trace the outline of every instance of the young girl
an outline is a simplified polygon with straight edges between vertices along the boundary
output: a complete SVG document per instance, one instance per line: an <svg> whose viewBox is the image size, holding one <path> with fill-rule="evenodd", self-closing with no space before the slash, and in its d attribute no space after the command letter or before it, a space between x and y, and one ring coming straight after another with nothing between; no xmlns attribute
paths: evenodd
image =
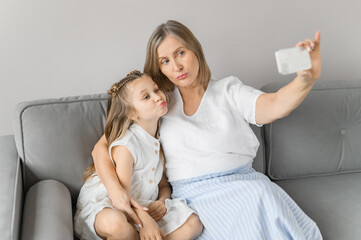
<svg viewBox="0 0 361 240"><path fill-rule="evenodd" d="M164 161L160 160L161 149L158 134L159 119L168 112L167 104L165 95L158 87L149 76L138 71L133 71L119 82L114 84L108 92L109 96L107 110L108 117L105 129L105 135L109 144L108 149L121 185L129 195L148 211L133 208L143 224L136 227L127 220L127 214L113 207L107 191L96 174L94 165L90 166L84 175L85 183L80 192L77 204L77 211L75 215L75 232L80 239L163 239L193 239L202 233L202 225L197 215L188 207L183 199L169 199L171 191L163 170Z"/></svg>

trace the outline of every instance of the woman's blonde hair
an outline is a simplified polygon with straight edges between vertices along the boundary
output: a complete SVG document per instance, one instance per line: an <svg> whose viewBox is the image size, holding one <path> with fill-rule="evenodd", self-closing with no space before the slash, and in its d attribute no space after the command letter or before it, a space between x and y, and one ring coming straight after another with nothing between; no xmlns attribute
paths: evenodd
<svg viewBox="0 0 361 240"><path fill-rule="evenodd" d="M141 78L144 74L137 70L134 70L125 77L118 82L112 85L112 86L108 91L107 116L107 119L105 127L105 136L109 147L111 143L120 138L123 137L133 122L128 116L135 111L129 100L129 92L127 86L127 84L137 79ZM95 167L94 163L86 169L83 176L83 179L85 182L91 178L91 177L96 175Z"/></svg>
<svg viewBox="0 0 361 240"><path fill-rule="evenodd" d="M150 38L148 42L147 48L146 59L144 68L144 72L147 74L158 84L159 88L165 92L169 92L174 90L174 84L162 73L160 69L160 65L157 52L157 49L164 39L169 35L173 36L177 38L191 51L195 54L199 62L198 83L205 88L207 86L211 76L210 70L205 59L201 44L193 34L187 27L182 24L174 20L170 20L160 25L155 29Z"/></svg>

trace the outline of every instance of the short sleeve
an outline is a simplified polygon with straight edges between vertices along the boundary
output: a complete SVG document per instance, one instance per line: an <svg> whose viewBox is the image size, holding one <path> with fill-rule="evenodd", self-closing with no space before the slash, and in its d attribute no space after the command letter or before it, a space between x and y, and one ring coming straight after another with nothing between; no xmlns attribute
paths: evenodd
<svg viewBox="0 0 361 240"><path fill-rule="evenodd" d="M245 85L236 77L232 77L234 76L228 78L227 86L225 90L231 105L233 103L235 107L239 113L247 122L259 126L263 126L256 123L256 102L258 98L263 92L250 86Z"/></svg>
<svg viewBox="0 0 361 240"><path fill-rule="evenodd" d="M125 135L124 137L113 142L109 148L109 154L113 164L115 167L115 163L111 154L111 151L113 147L118 146L124 146L129 150L133 157L134 161L134 165L136 165L137 159L138 159L136 153L135 148L136 144L134 142L135 138L131 135Z"/></svg>

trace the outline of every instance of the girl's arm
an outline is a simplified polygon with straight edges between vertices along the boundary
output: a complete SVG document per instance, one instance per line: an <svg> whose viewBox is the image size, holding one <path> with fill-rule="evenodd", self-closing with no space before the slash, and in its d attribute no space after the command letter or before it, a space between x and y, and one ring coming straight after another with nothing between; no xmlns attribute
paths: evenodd
<svg viewBox="0 0 361 240"><path fill-rule="evenodd" d="M163 171L163 175L161 180L159 184L158 183L159 189L158 200L151 203L148 207L149 210L147 211L150 216L156 221L160 220L165 214L167 210L165 206L165 201L166 199L170 199L171 195L171 189L167 180L166 176L165 171Z"/></svg>
<svg viewBox="0 0 361 240"><path fill-rule="evenodd" d="M121 185L126 192L129 193L133 171L134 159L127 147L123 146L116 146L112 148L112 155L116 165L116 172L119 179ZM138 225L142 228L139 229L141 239L161 239L162 234L158 226L155 222L149 215L148 213L143 210L138 209L134 209L136 213L142 222L142 225Z"/></svg>
<svg viewBox="0 0 361 240"><path fill-rule="evenodd" d="M104 134L97 143L92 151L92 155L97 174L102 182L106 188L110 198L114 207L126 213L135 224L140 225L141 221L140 220L132 208L132 206L136 208L142 209L142 206L132 199L121 185L119 181L118 177L111 160L108 152L107 141Z"/></svg>
<svg viewBox="0 0 361 240"><path fill-rule="evenodd" d="M171 189L166 176L165 171L163 171L163 175L161 180L158 186L159 186L159 193L158 200L165 202L165 199L170 199L171 195Z"/></svg>
<svg viewBox="0 0 361 240"><path fill-rule="evenodd" d="M315 41L307 39L303 42L298 43L296 46L300 47L302 46L309 49L310 53L312 68L309 70L302 71L297 73L297 77L290 83L274 93L266 93L259 96L256 103L256 123L261 124L266 124L289 115L295 108L299 106L308 94L316 81L320 77L321 71L320 40L320 33L316 31Z"/></svg>

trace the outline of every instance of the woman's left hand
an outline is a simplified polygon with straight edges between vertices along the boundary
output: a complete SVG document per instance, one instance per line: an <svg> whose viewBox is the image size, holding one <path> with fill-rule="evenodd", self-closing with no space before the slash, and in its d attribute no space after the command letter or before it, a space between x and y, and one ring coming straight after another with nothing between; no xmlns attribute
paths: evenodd
<svg viewBox="0 0 361 240"><path fill-rule="evenodd" d="M321 73L321 63L320 42L320 33L318 30L315 35L315 40L309 39L307 39L303 41L296 44L296 47L302 47L306 48L309 52L311 60L312 68L308 70L297 72L298 77L299 77L306 81L310 81L310 80L314 81L318 79L320 77Z"/></svg>
<svg viewBox="0 0 361 240"><path fill-rule="evenodd" d="M165 203L162 201L160 199L149 204L147 213L156 221L160 220L166 213L167 209L166 210Z"/></svg>

